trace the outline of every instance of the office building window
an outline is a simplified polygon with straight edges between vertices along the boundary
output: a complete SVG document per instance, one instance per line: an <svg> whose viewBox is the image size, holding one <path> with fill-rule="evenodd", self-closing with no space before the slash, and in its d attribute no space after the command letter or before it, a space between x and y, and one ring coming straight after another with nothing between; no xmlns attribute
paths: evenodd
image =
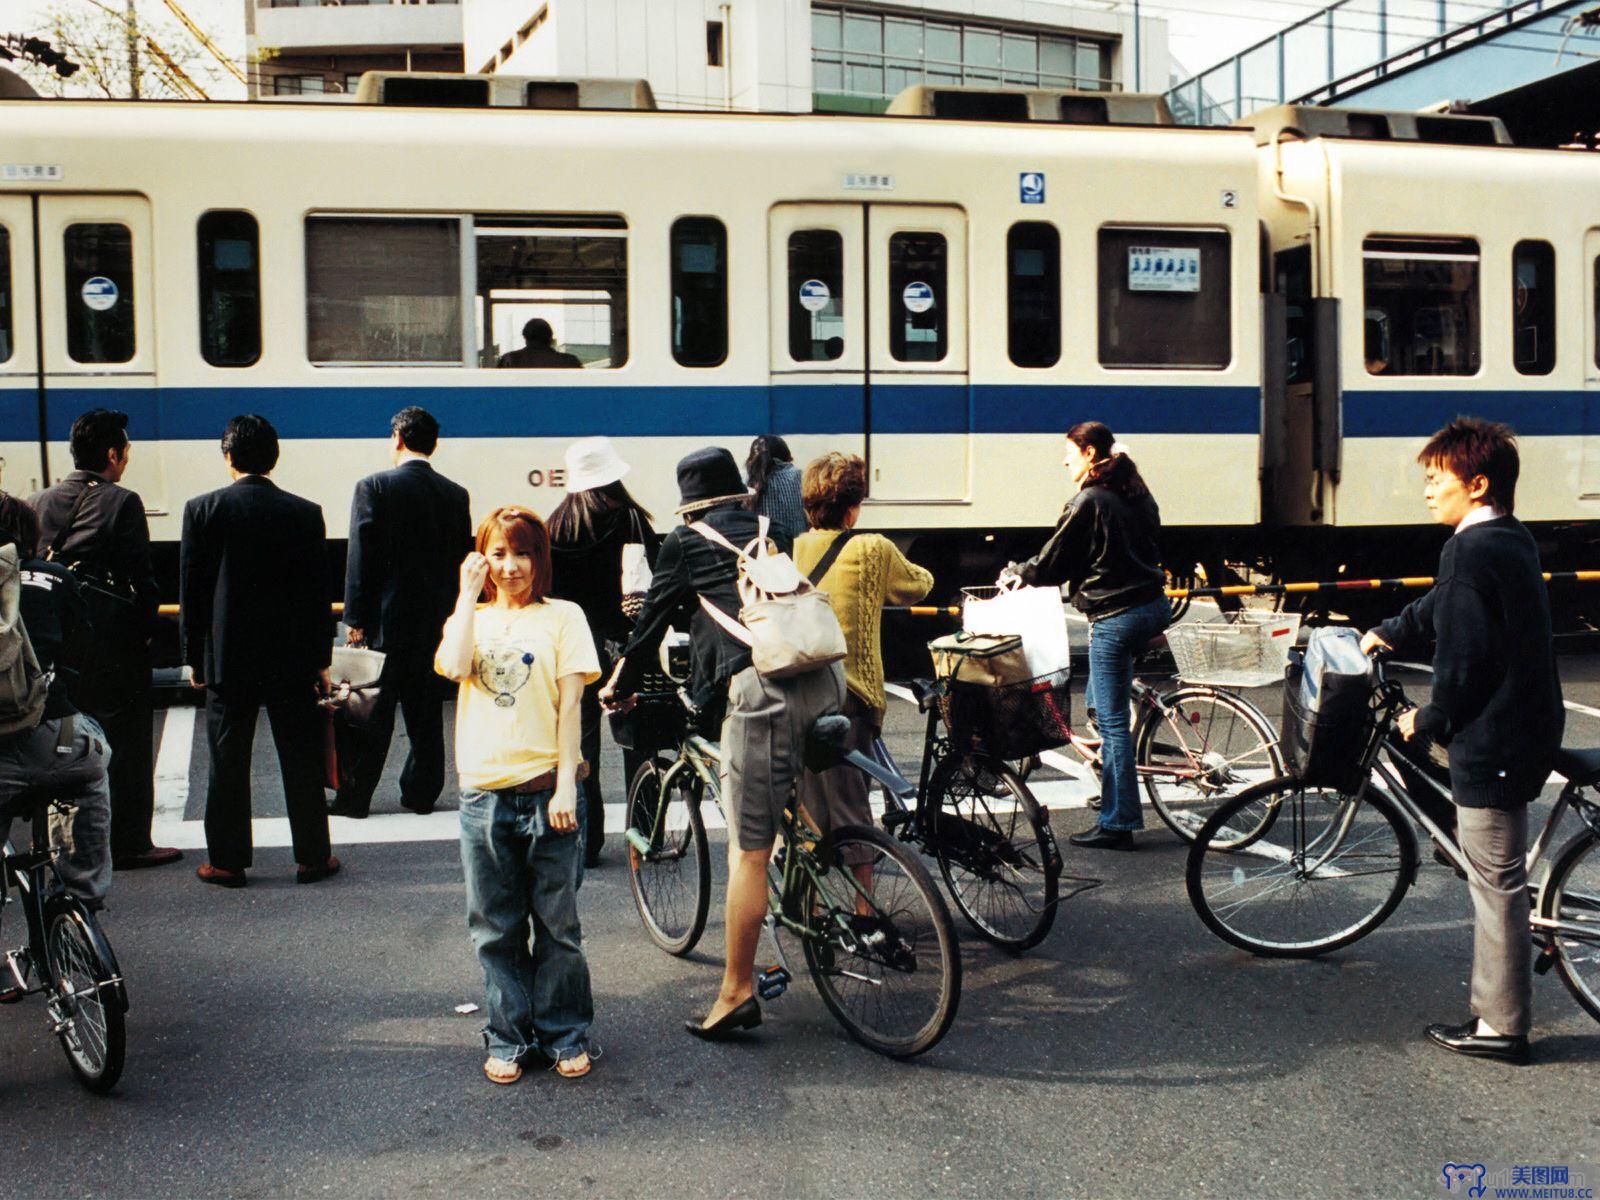
<svg viewBox="0 0 1600 1200"><path fill-rule="evenodd" d="M205 362L217 367L242 367L253 365L262 354L258 223L250 213L239 211L213 211L201 216L198 225L198 263L201 348Z"/></svg>
<svg viewBox="0 0 1600 1200"><path fill-rule="evenodd" d="M848 5L815 4L811 15L815 90L871 97L892 97L905 88L917 84L1034 87L1113 91L1110 44L1101 41L1026 30L1008 30L975 22L885 14Z"/></svg>
<svg viewBox="0 0 1600 1200"><path fill-rule="evenodd" d="M328 92L328 82L324 76L313 74L303 75L276 75L272 77L273 90L276 95L319 95Z"/></svg>

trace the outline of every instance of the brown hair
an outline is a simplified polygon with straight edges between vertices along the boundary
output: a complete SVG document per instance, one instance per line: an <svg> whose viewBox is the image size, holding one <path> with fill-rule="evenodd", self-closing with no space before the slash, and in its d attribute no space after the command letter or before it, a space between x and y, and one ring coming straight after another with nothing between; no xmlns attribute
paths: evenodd
<svg viewBox="0 0 1600 1200"><path fill-rule="evenodd" d="M479 554L486 554L490 542L497 533L503 538L509 548L515 552L528 555L532 561L530 598L532 603L542 603L550 591L552 574L549 534L543 521L535 512L520 506L511 505L498 508L489 514L478 527L474 547ZM488 603L495 600L497 592L491 571L484 584L483 597Z"/></svg>
<svg viewBox="0 0 1600 1200"><path fill-rule="evenodd" d="M1096 453L1096 460L1083 481L1083 487L1102 486L1130 502L1149 497L1151 493L1131 457L1123 453L1112 453L1116 440L1111 430L1100 421L1079 422L1069 429L1065 436L1082 450L1092 448Z"/></svg>
<svg viewBox="0 0 1600 1200"><path fill-rule="evenodd" d="M1515 491L1520 472L1520 460L1514 433L1508 426L1472 417L1459 417L1434 434L1422 449L1417 461L1425 467L1446 470L1468 485L1477 476L1485 477L1488 485L1485 501L1507 516L1513 512Z"/></svg>
<svg viewBox="0 0 1600 1200"><path fill-rule="evenodd" d="M830 452L811 462L804 471L802 482L802 503L809 525L815 529L842 529L846 515L863 502L866 494L865 461L859 456Z"/></svg>

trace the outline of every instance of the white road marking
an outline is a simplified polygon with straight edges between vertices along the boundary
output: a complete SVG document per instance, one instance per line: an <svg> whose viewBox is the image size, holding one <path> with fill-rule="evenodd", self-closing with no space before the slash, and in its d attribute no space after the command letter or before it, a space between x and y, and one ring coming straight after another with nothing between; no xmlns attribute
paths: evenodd
<svg viewBox="0 0 1600 1200"><path fill-rule="evenodd" d="M158 823L182 822L189 795L190 764L195 735L197 709L189 706L167 708L159 750L155 764L155 818Z"/></svg>

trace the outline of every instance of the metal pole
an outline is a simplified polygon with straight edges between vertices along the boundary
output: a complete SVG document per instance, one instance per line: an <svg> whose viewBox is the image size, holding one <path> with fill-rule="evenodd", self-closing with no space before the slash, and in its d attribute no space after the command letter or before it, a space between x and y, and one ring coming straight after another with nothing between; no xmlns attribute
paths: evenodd
<svg viewBox="0 0 1600 1200"><path fill-rule="evenodd" d="M141 74L141 66L139 52L138 14L135 0L126 0L126 52L129 81L130 98L136 100L141 98L140 78Z"/></svg>
<svg viewBox="0 0 1600 1200"><path fill-rule="evenodd" d="M1134 0L1133 4L1135 25L1134 32L1134 54L1135 92L1142 92L1142 52L1140 8L1140 0Z"/></svg>

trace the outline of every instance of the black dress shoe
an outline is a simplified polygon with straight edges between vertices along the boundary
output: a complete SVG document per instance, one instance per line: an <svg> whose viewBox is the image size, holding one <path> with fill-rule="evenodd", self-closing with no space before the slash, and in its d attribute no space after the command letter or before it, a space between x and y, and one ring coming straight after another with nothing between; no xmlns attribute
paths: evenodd
<svg viewBox="0 0 1600 1200"><path fill-rule="evenodd" d="M364 808L359 809L336 799L328 805L328 815L344 817L352 819L367 819L369 812Z"/></svg>
<svg viewBox="0 0 1600 1200"><path fill-rule="evenodd" d="M1525 1035L1502 1035L1490 1036L1477 1034L1478 1017L1471 1017L1460 1025L1431 1024L1425 1030L1429 1039L1438 1045L1455 1053L1521 1065L1529 1062L1529 1041Z"/></svg>
<svg viewBox="0 0 1600 1200"><path fill-rule="evenodd" d="M1107 829L1097 824L1089 829L1069 836L1068 843L1081 848L1131 851L1137 849L1131 831Z"/></svg>
<svg viewBox="0 0 1600 1200"><path fill-rule="evenodd" d="M697 1038L707 1041L729 1041L740 1031L753 1029L762 1023L762 1014L756 999L752 996L711 1025L707 1026L696 1020L685 1020L684 1025L686 1031Z"/></svg>

